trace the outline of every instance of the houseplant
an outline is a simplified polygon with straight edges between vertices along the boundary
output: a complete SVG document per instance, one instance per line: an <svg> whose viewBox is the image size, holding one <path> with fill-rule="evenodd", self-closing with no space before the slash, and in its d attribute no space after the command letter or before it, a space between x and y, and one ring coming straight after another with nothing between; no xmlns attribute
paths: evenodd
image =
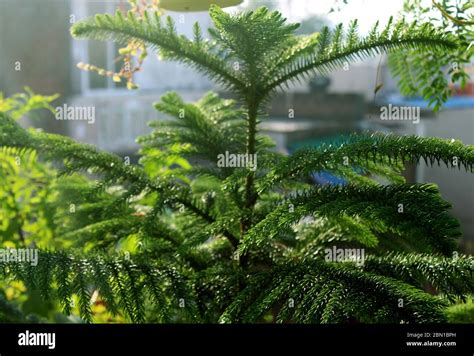
<svg viewBox="0 0 474 356"><path fill-rule="evenodd" d="M140 138L142 159L139 165L130 165L127 160L61 136L25 130L6 114L0 114L0 145L10 148L13 157L32 152L59 165L47 168L64 174L52 183L56 192L48 201L48 211L53 214L52 234L60 237L60 248L41 251L36 267L23 263L2 263L2 272L34 289L50 300L58 298L66 315L77 309L84 321L94 320L90 302L99 300L112 313L125 316L133 322L307 322L312 323L377 322L416 323L445 321L444 308L452 301L465 298L473 289L474 258L456 253L459 224L448 213L449 206L432 184L406 184L401 174L404 161L425 161L473 171L474 148L456 141L376 134L355 135L342 144L303 149L288 157L272 152L272 141L259 133L259 122L265 118L265 106L273 94L290 83L318 73L324 73L348 61L399 49L448 49L456 46L456 39L427 24L418 25L392 21L379 31L376 25L367 37L359 36L355 20L346 31L340 25L309 36L295 37L296 24L287 24L281 14L263 8L231 16L214 5L209 9L215 27L210 30L211 41L205 39L197 23L192 40L178 34L170 17L163 23L161 16L149 12L139 19L134 13L98 16L72 26L73 36L138 44L157 50L162 58L182 62L200 71L234 94L237 100L225 100L211 92L195 103L185 103L177 93L166 93L155 107L174 120L152 122L153 133ZM321 169L348 180L344 186L311 186L305 178ZM379 185L374 176L385 178L391 184Z"/></svg>

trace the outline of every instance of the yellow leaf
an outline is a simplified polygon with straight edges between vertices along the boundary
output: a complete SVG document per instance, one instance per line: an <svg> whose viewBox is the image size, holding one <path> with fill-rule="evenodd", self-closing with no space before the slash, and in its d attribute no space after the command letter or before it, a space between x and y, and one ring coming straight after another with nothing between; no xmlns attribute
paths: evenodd
<svg viewBox="0 0 474 356"><path fill-rule="evenodd" d="M127 82L127 89L132 90L138 89L138 86L132 82Z"/></svg>

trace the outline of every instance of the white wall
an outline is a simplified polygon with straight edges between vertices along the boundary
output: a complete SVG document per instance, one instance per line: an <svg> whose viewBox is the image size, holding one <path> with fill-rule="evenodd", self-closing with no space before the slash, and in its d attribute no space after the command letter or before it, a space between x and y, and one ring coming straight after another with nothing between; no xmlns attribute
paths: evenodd
<svg viewBox="0 0 474 356"><path fill-rule="evenodd" d="M423 176L423 180L427 182L433 182L439 185L443 198L448 201L453 203L453 214L460 219L466 238L474 241L474 180L473 173L468 173L463 168L460 170L437 166L431 167L422 164ZM452 138L461 140L465 144L474 145L474 108L468 109L449 109L442 111L435 119L425 121L425 135L431 137Z"/></svg>

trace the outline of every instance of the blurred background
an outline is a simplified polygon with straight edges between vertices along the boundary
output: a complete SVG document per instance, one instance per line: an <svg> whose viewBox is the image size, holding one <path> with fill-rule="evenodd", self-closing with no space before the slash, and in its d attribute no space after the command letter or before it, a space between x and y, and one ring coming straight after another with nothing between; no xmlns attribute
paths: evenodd
<svg viewBox="0 0 474 356"><path fill-rule="evenodd" d="M44 113L32 122L23 121L25 125L41 126L45 131L66 134L80 141L93 144L105 150L137 159L138 146L135 141L136 137L148 132L147 121L163 118L152 106L168 90L178 91L188 101L199 99L206 91L216 90L224 96L228 95L204 77L178 64L161 61L154 55L150 55L142 70L134 75L134 81L140 89L129 91L123 82L117 83L112 78L77 69L77 62L91 63L107 70L118 71L121 64L116 61L118 48L115 44L71 39L69 28L73 23L97 13L113 13L117 9L127 9L126 0L0 0L0 91L6 96L22 91L25 86L42 95L60 93L61 97L53 104L95 108L96 118L94 125L83 121L57 121L52 113ZM474 144L474 64L468 65L469 81L464 89L452 88L456 93L439 113L432 113L425 101L415 97L402 97L388 69L386 55L374 59L348 65L326 76L315 77L278 95L269 107L269 115L262 124L262 129L273 138L279 151L290 153L299 147L336 141L349 133L371 130L460 140L467 144ZM362 33L366 33L377 19L383 24L403 10L403 0L268 0L256 1L246 0L228 11L251 9L264 5L280 10L292 22L301 22L300 35L319 31L325 25L332 27L339 22L346 23L357 17ZM407 166L405 174L409 182L433 182L438 184L444 198L453 203L453 214L461 220L464 236L461 248L466 252L474 253L474 181L470 173L436 166L431 167L422 164ZM193 23L197 20L203 28L211 26L211 21L206 12L164 12L175 20L178 32L191 36ZM389 105L420 107L420 123L415 124L411 121L384 121L380 119L380 107ZM313 177L317 183L335 184L344 183L329 175L321 172Z"/></svg>

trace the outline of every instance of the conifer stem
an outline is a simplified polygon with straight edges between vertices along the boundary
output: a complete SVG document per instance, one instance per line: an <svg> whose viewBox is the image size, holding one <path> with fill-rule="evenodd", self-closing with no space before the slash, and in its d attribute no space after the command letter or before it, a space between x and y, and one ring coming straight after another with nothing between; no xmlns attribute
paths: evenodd
<svg viewBox="0 0 474 356"><path fill-rule="evenodd" d="M254 172L250 171L247 175L246 179L245 190L244 215L240 223L241 240L251 225L253 209L257 199L257 194L254 185ZM258 103L255 99L255 95L250 95L250 98L248 102L248 127L247 150L248 156L256 154L256 141L257 125ZM247 260L246 256L242 256L241 261L243 265L247 265Z"/></svg>

